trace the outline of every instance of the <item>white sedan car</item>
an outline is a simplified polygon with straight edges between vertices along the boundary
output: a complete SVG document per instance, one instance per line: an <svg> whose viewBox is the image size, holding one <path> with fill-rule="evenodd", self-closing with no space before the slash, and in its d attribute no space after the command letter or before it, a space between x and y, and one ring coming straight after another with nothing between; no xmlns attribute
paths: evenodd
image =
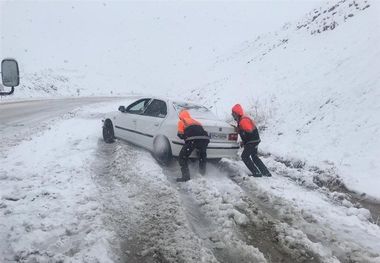
<svg viewBox="0 0 380 263"><path fill-rule="evenodd" d="M183 109L187 109L193 118L199 121L210 136L210 142L207 149L207 159L219 159L225 157L235 157L239 148L237 141L238 135L235 131L234 127L227 123L218 119L210 110L203 106L191 103L162 98L148 97L139 99L127 106L120 106L118 111L111 114L103 120L103 137L106 143L111 143L116 138L122 139L147 149L153 153L157 160L166 163L174 156L178 156L181 149L185 141L177 137L177 124L179 119L178 114ZM190 158L196 157L196 151L194 151Z"/></svg>

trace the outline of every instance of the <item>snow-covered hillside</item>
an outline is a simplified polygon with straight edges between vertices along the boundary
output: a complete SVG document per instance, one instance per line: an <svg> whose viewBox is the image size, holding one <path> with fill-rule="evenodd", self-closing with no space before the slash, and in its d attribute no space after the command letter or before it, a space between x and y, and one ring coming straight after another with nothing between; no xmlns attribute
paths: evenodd
<svg viewBox="0 0 380 263"><path fill-rule="evenodd" d="M16 88L16 95L8 98L14 97L19 98L49 97L60 96L72 96L80 94L80 89L76 83L80 77L75 72L59 71L51 69L47 69L42 71L31 73L27 73L21 76L20 86Z"/></svg>
<svg viewBox="0 0 380 263"><path fill-rule="evenodd" d="M20 85L15 88L15 92L10 96L1 97L1 101L17 100L51 98L73 97L84 96L112 96L121 94L113 91L113 86L107 84L107 79L97 78L80 71L61 68L49 69L32 72L21 71L20 81ZM124 95L131 91L126 89ZM9 90L7 87L5 90Z"/></svg>
<svg viewBox="0 0 380 263"><path fill-rule="evenodd" d="M380 53L379 49L380 35L380 2L343 0L331 2L320 8L313 10L300 20L292 23L287 23L278 31L259 36L251 41L246 41L226 54L218 57L210 69L200 79L199 83L195 88L188 86L188 99L200 101L213 108L222 117L227 117L233 104L239 102L259 120L263 129L261 150L289 160L299 160L307 165L316 165L341 177L348 188L380 199L378 188L380 184L380 165L378 161L380 142L380 103Z"/></svg>

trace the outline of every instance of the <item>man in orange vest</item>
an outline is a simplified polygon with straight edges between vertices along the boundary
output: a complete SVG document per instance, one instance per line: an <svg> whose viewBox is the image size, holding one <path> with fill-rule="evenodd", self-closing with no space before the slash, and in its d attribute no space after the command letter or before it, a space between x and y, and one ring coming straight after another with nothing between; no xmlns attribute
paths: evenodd
<svg viewBox="0 0 380 263"><path fill-rule="evenodd" d="M241 156L243 161L248 168L251 172L253 177L271 176L270 172L264 164L257 155L257 151L258 145L260 141L259 133L255 123L251 118L245 115L243 109L240 104L236 104L232 109L232 115L234 119L237 123L237 130L242 140L242 144L244 145L244 149Z"/></svg>
<svg viewBox="0 0 380 263"><path fill-rule="evenodd" d="M177 178L177 182L184 182L190 180L190 174L188 166L188 159L194 149L198 149L199 153L199 165L200 173L203 174L205 173L206 165L207 150L207 146L210 140L207 132L203 128L199 122L192 118L187 110L183 110L179 113L178 132L178 137L186 141L182 148L179 155L179 165L181 166L182 178Z"/></svg>

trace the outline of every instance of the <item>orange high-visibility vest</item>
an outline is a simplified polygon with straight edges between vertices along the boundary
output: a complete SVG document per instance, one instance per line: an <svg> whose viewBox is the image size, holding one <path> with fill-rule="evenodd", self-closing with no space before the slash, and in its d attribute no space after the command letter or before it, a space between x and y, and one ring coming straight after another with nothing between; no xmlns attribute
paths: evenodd
<svg viewBox="0 0 380 263"><path fill-rule="evenodd" d="M185 129L190 126L195 125L203 126L200 123L192 118L187 110L182 110L179 114L180 121L179 119L178 124L178 133L180 134L184 134Z"/></svg>
<svg viewBox="0 0 380 263"><path fill-rule="evenodd" d="M239 122L239 128L244 131L247 132L251 132L256 129L256 125L255 123L250 117L246 116L242 116Z"/></svg>

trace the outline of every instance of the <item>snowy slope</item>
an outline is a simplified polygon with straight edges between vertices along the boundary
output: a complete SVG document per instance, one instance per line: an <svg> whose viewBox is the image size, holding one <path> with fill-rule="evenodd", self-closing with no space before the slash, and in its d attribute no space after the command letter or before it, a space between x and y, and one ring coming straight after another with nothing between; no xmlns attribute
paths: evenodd
<svg viewBox="0 0 380 263"><path fill-rule="evenodd" d="M75 84L77 76L75 76L75 72L68 72L50 69L47 69L42 71L30 73L23 73L21 77L20 86L16 87L15 94L9 97L6 97L7 99L18 98L50 97L59 96L72 96L80 94L80 90L77 84Z"/></svg>
<svg viewBox="0 0 380 263"><path fill-rule="evenodd" d="M380 192L377 188L380 183L380 166L378 159L380 144L380 105L380 52L378 48L380 41L380 2L344 0L331 2L318 9L314 9L299 21L285 24L279 31L259 36L255 40L243 42L241 46L218 58L196 87L190 86L187 98L200 101L213 108L222 117L229 116L230 108L234 103L241 102L256 118L263 129L261 149L287 159L296 159L327 169L332 169L341 177L349 188L380 199Z"/></svg>
<svg viewBox="0 0 380 263"><path fill-rule="evenodd" d="M1 101L48 98L48 99L55 98L69 97L88 96L109 96L120 95L120 92L113 92L114 86L107 85L108 80L91 76L83 71L65 68L48 68L43 70L28 72L30 71L24 71L21 67L20 72L20 85L15 88L15 92L10 96L1 97ZM126 88L123 94L127 94L132 91ZM5 88L5 90L9 90L9 88Z"/></svg>
<svg viewBox="0 0 380 263"><path fill-rule="evenodd" d="M21 77L48 69L74 69L87 79L82 83L76 83L82 89L96 94L125 93L129 91L163 93L170 87L176 90L184 84L198 79L198 75L213 57L232 45L236 45L249 34L253 35L273 30L285 20L303 13L315 5L316 1L241 1L237 3L230 1L220 1L216 3L212 1L105 1L0 1L0 58L13 57L17 59L20 65ZM22 94L16 90L14 98ZM70 77L63 73L58 70L59 74Z"/></svg>

